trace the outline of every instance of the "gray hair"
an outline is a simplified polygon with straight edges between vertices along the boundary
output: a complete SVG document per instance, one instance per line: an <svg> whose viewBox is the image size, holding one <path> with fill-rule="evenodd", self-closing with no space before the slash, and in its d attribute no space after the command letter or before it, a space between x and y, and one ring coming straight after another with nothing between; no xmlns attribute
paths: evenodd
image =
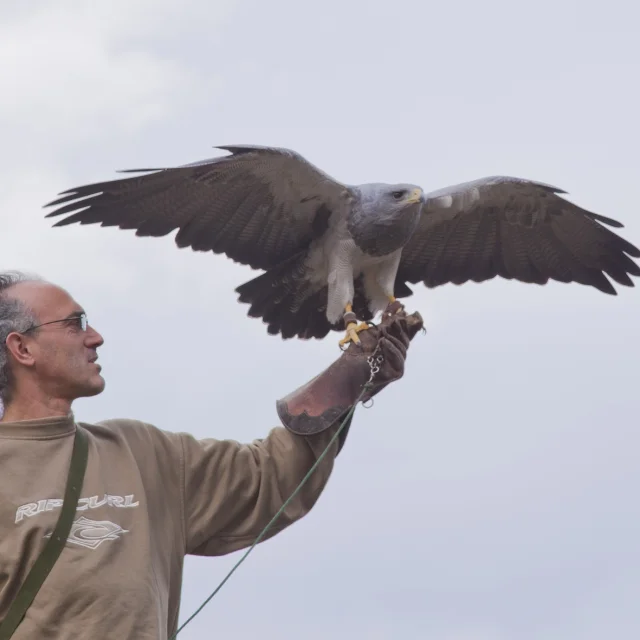
<svg viewBox="0 0 640 640"><path fill-rule="evenodd" d="M37 319L33 311L21 301L7 294L12 287L23 282L43 281L39 276L17 271L0 272L0 399L5 406L10 398L11 372L9 354L6 342L8 335L13 332L23 333L36 324Z"/></svg>

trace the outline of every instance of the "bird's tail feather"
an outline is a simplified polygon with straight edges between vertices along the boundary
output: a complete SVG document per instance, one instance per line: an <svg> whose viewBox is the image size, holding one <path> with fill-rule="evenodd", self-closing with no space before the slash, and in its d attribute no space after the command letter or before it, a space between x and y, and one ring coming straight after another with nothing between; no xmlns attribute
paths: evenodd
<svg viewBox="0 0 640 640"><path fill-rule="evenodd" d="M268 333L274 335L280 334L284 339L295 337L304 339L323 338L332 330L339 331L344 329L342 322L331 324L326 317L328 290L327 286L313 287L307 275L307 252L302 252L236 288L240 302L249 304L248 316L262 319L267 326ZM361 320L371 320L361 280L356 282L356 292L353 309Z"/></svg>

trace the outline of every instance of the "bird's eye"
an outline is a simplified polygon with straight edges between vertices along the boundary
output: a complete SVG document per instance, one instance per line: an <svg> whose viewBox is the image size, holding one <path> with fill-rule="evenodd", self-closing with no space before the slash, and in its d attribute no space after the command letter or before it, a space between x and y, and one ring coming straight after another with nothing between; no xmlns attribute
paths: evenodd
<svg viewBox="0 0 640 640"><path fill-rule="evenodd" d="M396 191L392 192L392 195L395 200L399 200L403 198L405 194L405 191Z"/></svg>

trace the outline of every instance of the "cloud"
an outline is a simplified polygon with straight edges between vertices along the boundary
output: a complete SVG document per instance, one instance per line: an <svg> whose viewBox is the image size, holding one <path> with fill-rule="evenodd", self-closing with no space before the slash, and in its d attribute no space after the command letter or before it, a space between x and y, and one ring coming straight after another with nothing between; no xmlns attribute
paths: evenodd
<svg viewBox="0 0 640 640"><path fill-rule="evenodd" d="M220 73L194 64L180 52L181 42L218 30L233 7L231 0L223 0L210 5L189 0L178 5L165 0L154 2L142 0L89 4L75 0L62 0L56 3L36 2L27 5L5 3L0 11L0 57L7 62L0 67L0 84L3 96L0 106L0 122L7 123L2 131L5 148L11 148L12 154L2 154L0 167L15 166L18 162L42 172L43 168L58 168L80 149L81 162L87 170L109 161L110 145L122 145L122 141L139 139L151 126L168 122L169 118L186 119L203 104L208 104L220 90Z"/></svg>
<svg viewBox="0 0 640 640"><path fill-rule="evenodd" d="M215 26L226 14L228 3L216 3L215 9L195 2L184 2L179 9L172 2L116 2L90 6L83 2L68 0L55 3L30 3L29 8L5 4L0 12L0 57L12 63L0 66L0 85L3 89L3 99L0 103L0 122L11 123L2 132L3 146L11 151L0 156L3 178L0 188L0 218L3 240L0 268L25 267L32 271L45 270L51 279L90 278L99 287L115 287L124 294L135 277L148 277L159 252L147 244L147 261L140 259L145 249L144 241L135 240L129 252L122 246L116 260L114 252L104 248L106 238L117 231L76 228L59 232L50 230L54 221L44 219L43 205L78 180L92 181L106 174L116 178L109 163L108 145L142 136L149 128L179 116L181 109L204 98L211 100L217 89L215 73L205 75L168 51L162 52L149 45L164 32L183 39L188 33ZM71 170L68 162L76 149L90 150L91 159L81 161L81 169Z"/></svg>
<svg viewBox="0 0 640 640"><path fill-rule="evenodd" d="M119 1L103 3L57 2L3 3L0 12L0 55L14 64L1 66L0 267L33 269L71 289L107 340L100 355L108 385L104 395L77 403L77 414L88 421L117 416L141 418L166 429L245 440L263 436L277 420L273 401L321 371L337 354L336 335L321 343L280 342L237 303L233 288L255 274L221 256L175 249L172 238L137 238L132 232L94 226L52 229L41 207L64 188L117 176L113 170L157 163L180 163L210 156L213 144L254 142L292 146L340 180L408 180L433 188L497 172L528 176L566 187L575 203L625 222L624 236L639 243L636 193L639 93L631 79L639 74L635 19L615 20L547 1L534 16L510 2L440 3L423 10L415 3L331 3L312 7L292 2ZM258 549L184 634L184 640L210 635L274 638L440 638L444 640L596 640L613 628L618 636L635 637L640 590L633 489L639 482L636 433L639 290L622 289L616 299L576 285L532 286L498 281L426 290L417 286L408 306L427 317L427 332L412 345L406 377L377 397L373 409L360 411L324 496L306 519ZM199 605L239 556L186 559L182 620Z"/></svg>

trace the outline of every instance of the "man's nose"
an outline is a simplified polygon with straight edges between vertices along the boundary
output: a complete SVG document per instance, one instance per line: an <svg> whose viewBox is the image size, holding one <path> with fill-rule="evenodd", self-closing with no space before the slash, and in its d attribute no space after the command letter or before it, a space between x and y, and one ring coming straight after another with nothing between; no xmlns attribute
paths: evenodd
<svg viewBox="0 0 640 640"><path fill-rule="evenodd" d="M105 343L102 335L95 330L90 324L87 328L87 337L86 341L89 346L96 347L100 346Z"/></svg>

